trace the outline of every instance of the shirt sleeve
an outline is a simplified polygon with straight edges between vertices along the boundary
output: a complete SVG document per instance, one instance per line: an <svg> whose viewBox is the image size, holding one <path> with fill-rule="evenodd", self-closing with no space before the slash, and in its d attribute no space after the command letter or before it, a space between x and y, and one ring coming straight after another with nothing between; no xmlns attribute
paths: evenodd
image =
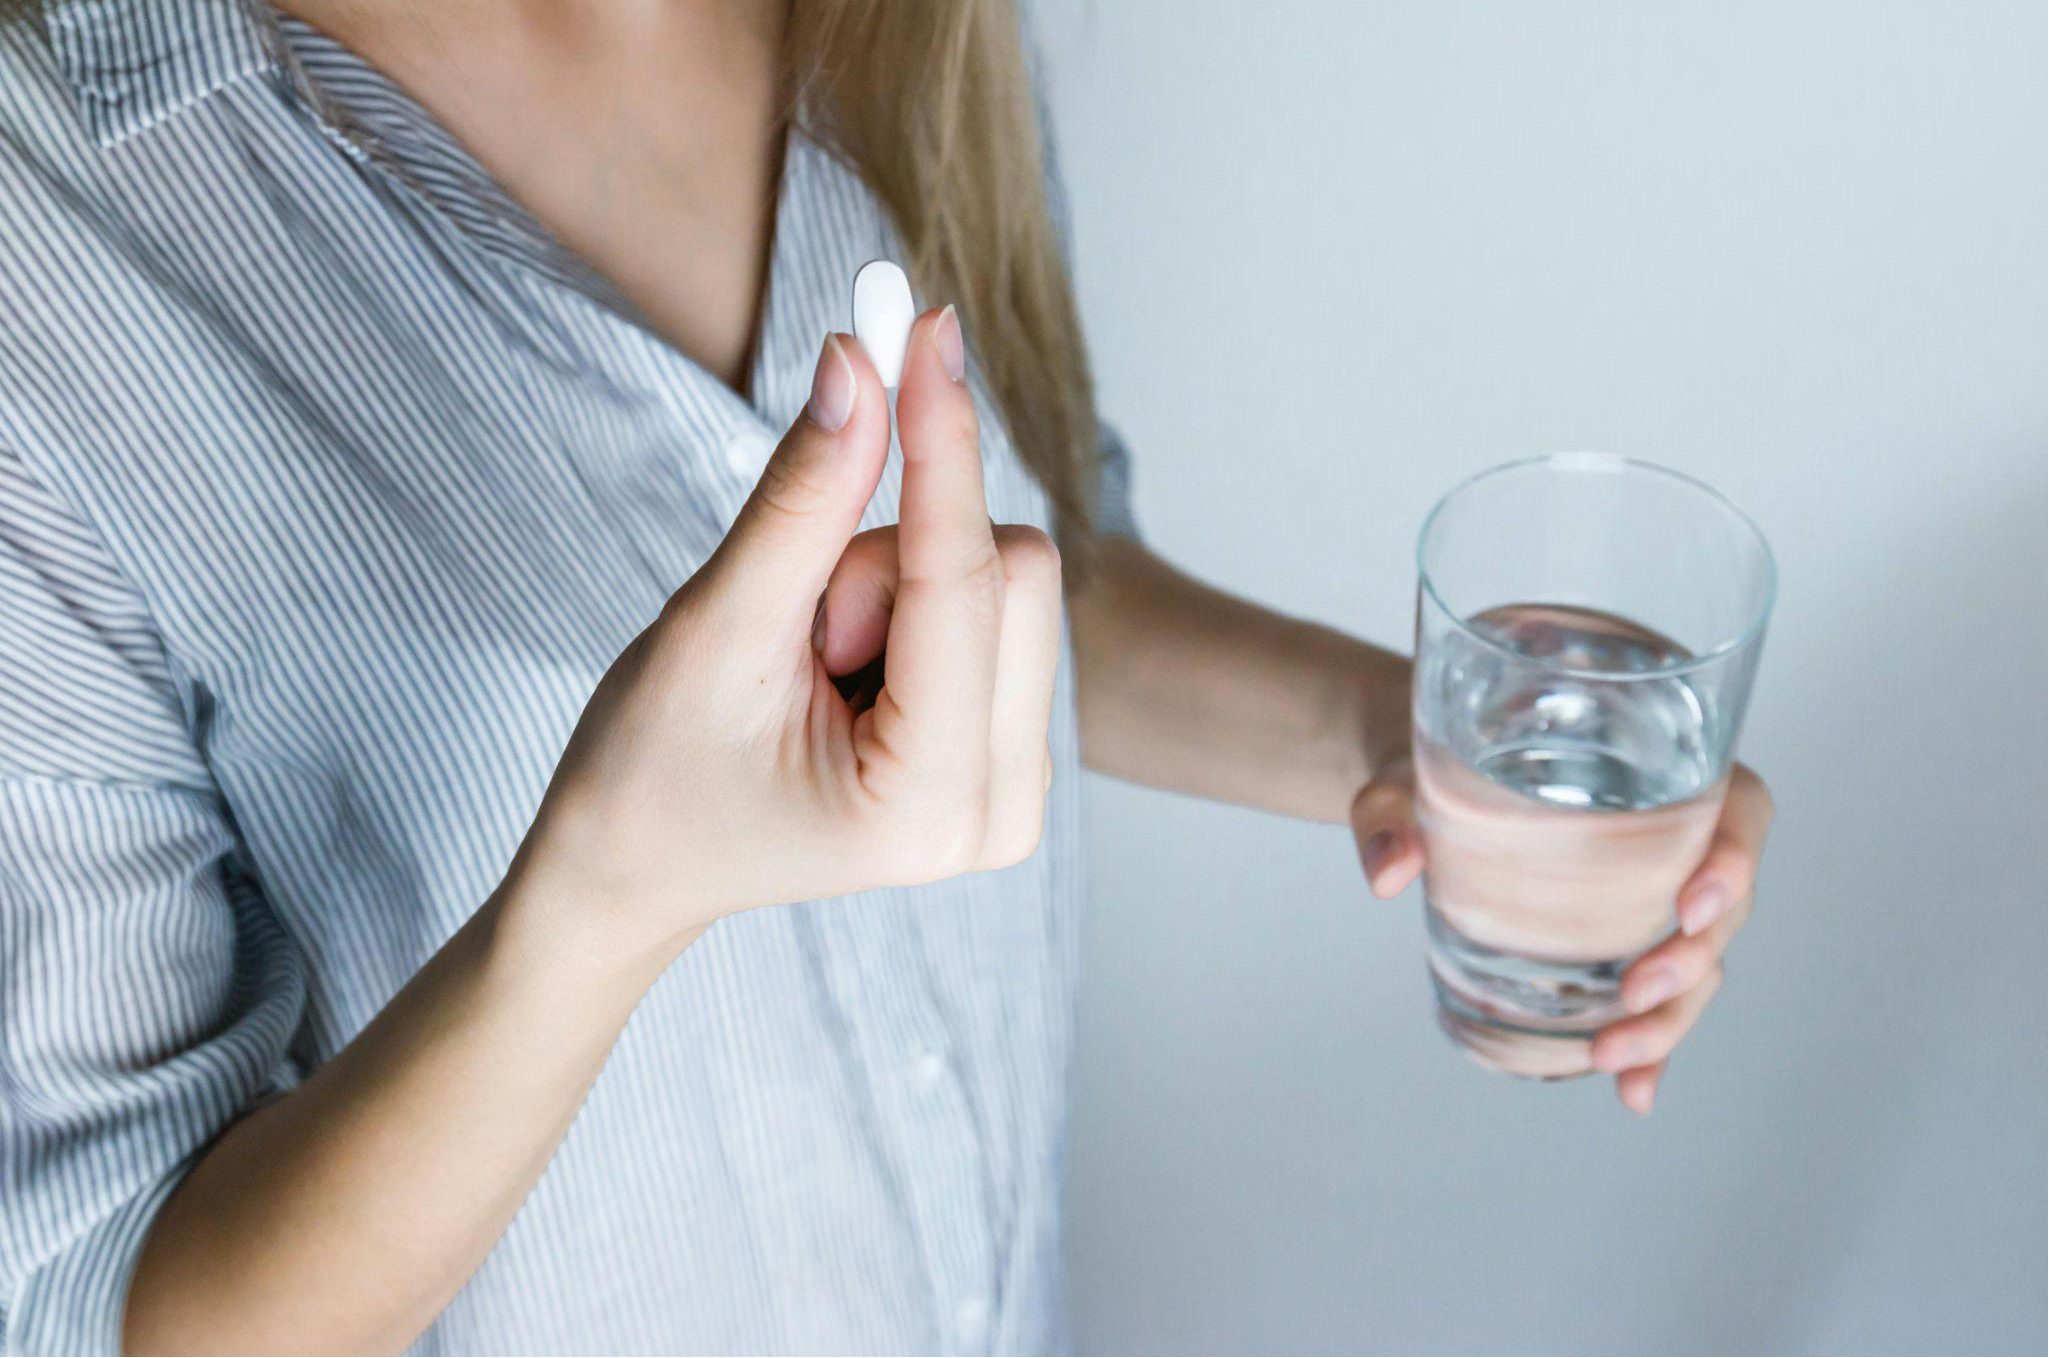
<svg viewBox="0 0 2049 1358"><path fill-rule="evenodd" d="M1137 539L1141 536L1131 504L1131 469L1129 452L1122 439L1110 425L1099 422L1097 485L1094 514L1096 532L1108 536Z"/></svg>
<svg viewBox="0 0 2049 1358"><path fill-rule="evenodd" d="M20 460L0 448L0 1204L0 1348L7 1353L118 1353L128 1280L153 1217L194 1157L243 1110L297 1082L288 1050L305 1008L304 965L268 909L189 728L169 663L144 605L89 529L32 478Z"/></svg>

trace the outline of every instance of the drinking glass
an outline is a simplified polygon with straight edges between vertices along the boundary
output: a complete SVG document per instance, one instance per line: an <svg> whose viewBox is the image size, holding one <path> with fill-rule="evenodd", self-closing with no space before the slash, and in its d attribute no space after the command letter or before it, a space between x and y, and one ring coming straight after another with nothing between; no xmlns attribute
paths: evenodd
<svg viewBox="0 0 2049 1358"><path fill-rule="evenodd" d="M1601 454L1567 453L1507 464L1471 478L1440 500L1420 532L1413 723L1418 822L1424 840L1428 953L1442 1027L1476 1061L1507 1073L1554 1080L1587 1072L1591 1036L1623 1014L1619 980L1630 963L1675 928L1675 893L1702 859L1718 817L1775 590L1773 556L1757 527L1725 498L1689 477L1647 463Z"/></svg>

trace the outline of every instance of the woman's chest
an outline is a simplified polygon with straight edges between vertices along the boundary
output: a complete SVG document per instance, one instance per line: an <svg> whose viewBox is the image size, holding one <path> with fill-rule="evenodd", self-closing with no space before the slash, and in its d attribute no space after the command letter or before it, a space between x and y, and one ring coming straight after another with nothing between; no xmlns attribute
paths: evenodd
<svg viewBox="0 0 2049 1358"><path fill-rule="evenodd" d="M155 193L140 179L123 195L122 253L86 225L55 243L86 264L65 277L117 323L87 331L41 322L66 312L29 298L7 340L67 379L62 423L1 429L107 537L109 550L145 597L185 696L189 722L262 865L266 844L331 834L333 852L303 854L311 873L356 860L466 911L502 869L591 690L614 657L715 548L805 395L821 335L846 326L852 272L896 243L867 189L815 146L792 140L746 400L564 273L548 243L523 236L456 185L426 197L312 147L307 134L253 93L219 106L264 127L282 147L195 192ZM995 517L1047 525L1047 508L983 400L985 482ZM894 464L866 513L870 526L896 519ZM164 171L226 150L158 142ZM203 122L176 131L205 141ZM333 893L307 880L308 900Z"/></svg>
<svg viewBox="0 0 2049 1358"><path fill-rule="evenodd" d="M152 503L162 533L131 556L191 697L195 733L274 892L308 900L333 899L331 873L397 885L424 917L453 926L496 881L530 819L583 704L613 658L715 549L774 445L776 426L641 331L568 294L463 305L452 289L439 301L329 310L317 341L237 354L207 376L205 402L155 414L151 449L128 450L124 497ZM987 408L987 485L996 517L1044 523L1045 507ZM802 391L815 340L765 353L757 376L766 392ZM866 513L871 526L896 518L895 465ZM308 830L326 838L320 853L304 850Z"/></svg>

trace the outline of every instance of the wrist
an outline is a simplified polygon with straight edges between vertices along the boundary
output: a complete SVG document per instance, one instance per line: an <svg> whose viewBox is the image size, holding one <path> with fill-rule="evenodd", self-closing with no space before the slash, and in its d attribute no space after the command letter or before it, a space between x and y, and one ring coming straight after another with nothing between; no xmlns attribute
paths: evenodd
<svg viewBox="0 0 2049 1358"><path fill-rule="evenodd" d="M1377 651L1365 677L1361 713L1362 747L1367 753L1369 779L1378 776L1390 765L1410 757L1412 738L1412 661L1407 657L1391 652Z"/></svg>
<svg viewBox="0 0 2049 1358"><path fill-rule="evenodd" d="M1359 761L1351 790L1352 795L1410 755L1412 726L1411 703L1411 662L1407 657L1375 648L1367 648L1353 672L1348 726Z"/></svg>
<svg viewBox="0 0 2049 1358"><path fill-rule="evenodd" d="M685 883L663 883L651 891L640 890L614 867L619 856L606 853L596 837L580 833L544 812L518 850L492 902L509 945L604 985L645 987L710 926L720 912L698 906Z"/></svg>

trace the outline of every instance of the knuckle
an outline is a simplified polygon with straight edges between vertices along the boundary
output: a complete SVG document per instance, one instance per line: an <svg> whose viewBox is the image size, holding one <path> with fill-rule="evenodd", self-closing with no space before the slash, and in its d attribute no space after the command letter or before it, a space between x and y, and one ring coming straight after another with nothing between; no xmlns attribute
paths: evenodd
<svg viewBox="0 0 2049 1358"><path fill-rule="evenodd" d="M993 597L1001 595L1007 576L1007 566L1000 552L993 550L977 552L965 563L962 573L962 581L975 592Z"/></svg>
<svg viewBox="0 0 2049 1358"><path fill-rule="evenodd" d="M979 420L972 400L962 400L957 402L948 402L946 410L935 415L931 430L933 437L944 447L979 455Z"/></svg>
<svg viewBox="0 0 2049 1358"><path fill-rule="evenodd" d="M757 483L754 500L760 512L777 517L806 517L816 512L831 499L829 489L818 476L818 469L807 464L802 458L779 453L769 459Z"/></svg>
<svg viewBox="0 0 2049 1358"><path fill-rule="evenodd" d="M659 665L682 664L687 657L717 648L713 639L719 630L718 591L702 572L687 581L665 601L656 620L635 642L645 655Z"/></svg>
<svg viewBox="0 0 2049 1358"><path fill-rule="evenodd" d="M1031 525L1007 524L997 527L995 539L1006 580L1011 585L1043 585L1056 583L1061 579L1062 565L1058 545L1046 532Z"/></svg>
<svg viewBox="0 0 2049 1358"><path fill-rule="evenodd" d="M1681 992L1690 987L1700 975L1704 964L1704 955L1692 945L1694 940L1683 936L1660 944L1644 954L1630 966L1624 976L1631 977L1669 971L1677 978Z"/></svg>
<svg viewBox="0 0 2049 1358"><path fill-rule="evenodd" d="M1355 798L1352 809L1352 819L1357 829L1377 828L1386 823L1407 819L1409 798L1405 789L1396 783L1376 780L1364 787Z"/></svg>
<svg viewBox="0 0 2049 1358"><path fill-rule="evenodd" d="M964 550L952 565L928 577L907 577L903 587L906 594L925 590L948 601L947 608L959 611L960 619L976 629L974 635L993 634L1003 614L1006 594L1004 570L1000 557L993 549L980 551Z"/></svg>
<svg viewBox="0 0 2049 1358"><path fill-rule="evenodd" d="M952 877L973 869L979 857L984 837L984 825L981 816L958 814L947 819L940 827L927 863L927 871L932 879Z"/></svg>
<svg viewBox="0 0 2049 1358"><path fill-rule="evenodd" d="M993 844L989 857L991 867L1000 868L1012 867L1027 861L1038 851L1043 839L1043 816L1035 814L1024 819L1022 824L1008 828Z"/></svg>
<svg viewBox="0 0 2049 1358"><path fill-rule="evenodd" d="M666 633L688 628L701 609L700 595L704 587L702 572L688 579L666 599L659 613L656 627Z"/></svg>
<svg viewBox="0 0 2049 1358"><path fill-rule="evenodd" d="M973 869L980 857L986 830L986 809L980 798L936 794L921 797L897 814L886 832L897 849L892 875L905 884L922 884L952 877Z"/></svg>
<svg viewBox="0 0 2049 1358"><path fill-rule="evenodd" d="M929 591L957 600L970 599L979 610L994 614L1000 610L1005 591L1006 572L1002 557L986 539L980 543L956 543L916 568L905 568L900 587L906 593Z"/></svg>
<svg viewBox="0 0 2049 1358"><path fill-rule="evenodd" d="M1708 856L1713 872L1723 879L1724 886L1740 893L1743 889L1743 884L1749 881L1753 868L1753 860L1749 852L1740 846L1726 841L1713 847Z"/></svg>
<svg viewBox="0 0 2049 1358"><path fill-rule="evenodd" d="M1021 770L1006 776L1007 794L1004 800L1004 814L994 818L983 855L992 867L1011 867L1028 860L1036 853L1043 840L1047 803L1045 788L1050 785L1052 771L1049 751L1042 781L1032 779L1027 771Z"/></svg>

